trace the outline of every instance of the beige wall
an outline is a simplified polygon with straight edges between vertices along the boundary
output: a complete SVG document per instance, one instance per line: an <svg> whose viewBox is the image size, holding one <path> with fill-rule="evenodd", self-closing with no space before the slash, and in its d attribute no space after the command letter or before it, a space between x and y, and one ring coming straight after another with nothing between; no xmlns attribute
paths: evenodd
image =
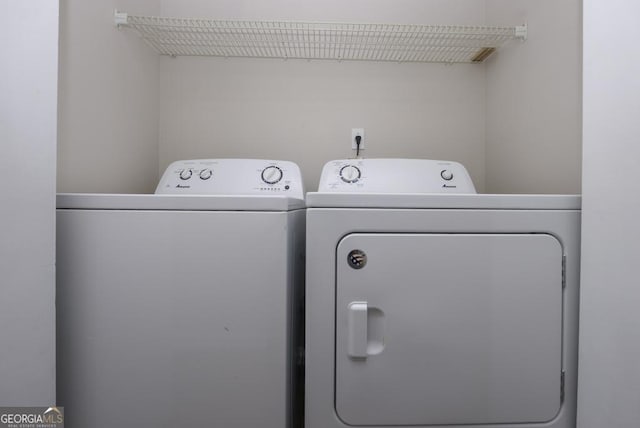
<svg viewBox="0 0 640 428"><path fill-rule="evenodd" d="M316 190L323 163L332 159L351 157L351 127L365 127L366 147L365 155L369 157L413 157L457 160L466 165L480 190L484 189L484 65L464 65L373 63L201 58L162 58L160 94L160 171L172 161L185 158L246 157L280 158L295 161L301 168L307 190ZM336 0L330 1L294 0L233 0L212 2L204 0L162 0L162 13L169 16L208 16L223 19L290 19L320 21L429 23L482 23L484 19L484 0Z"/></svg>
<svg viewBox="0 0 640 428"><path fill-rule="evenodd" d="M581 168L581 0L487 0L487 24L492 25L507 25L527 22L529 27L529 39L518 46L500 51L487 62L486 149L486 191L493 193L579 193Z"/></svg>
<svg viewBox="0 0 640 428"><path fill-rule="evenodd" d="M396 64L349 63L266 60L232 60L197 58L166 58L161 63L160 151L160 169L164 169L171 161L190 158L245 157L284 159L295 161L302 169L307 190L316 190L323 163L331 159L351 157L351 127L365 127L366 155L370 157L404 157L457 159L467 166L479 188L484 188L484 108L483 69L468 65L457 66Z"/></svg>
<svg viewBox="0 0 640 428"><path fill-rule="evenodd" d="M116 30L113 24L114 8L134 13L159 14L159 0L103 0L97 1L75 0L60 0L60 53L58 163L58 192L116 192L131 193L152 191L157 181L158 147L158 56L139 39L126 31Z"/></svg>
<svg viewBox="0 0 640 428"><path fill-rule="evenodd" d="M458 160L467 166L479 192L575 193L580 189L579 59L576 51L580 38L578 0L270 0L166 0L82 2L78 0L63 0L59 171L59 191L114 192L152 192L159 175L171 161L189 158L216 157L284 158L300 164L308 191L316 188L321 167L327 160L351 156L349 145L352 127L366 128L366 157L410 157ZM293 20L459 24L518 24L529 20L530 38L525 44L516 42L496 54L486 65L401 64L389 63L203 58L199 57L159 58L129 30L116 31L109 23L114 7L133 13L228 19L289 19Z"/></svg>
<svg viewBox="0 0 640 428"><path fill-rule="evenodd" d="M202 17L220 19L305 20L331 22L352 22L426 24L430 23L441 24L483 24L484 18L485 0L268 0L161 0L162 15L182 17Z"/></svg>

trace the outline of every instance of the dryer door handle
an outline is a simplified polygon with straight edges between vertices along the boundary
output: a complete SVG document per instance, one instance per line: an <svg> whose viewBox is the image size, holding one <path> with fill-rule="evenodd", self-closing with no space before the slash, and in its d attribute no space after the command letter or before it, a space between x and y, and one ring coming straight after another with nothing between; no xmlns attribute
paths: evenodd
<svg viewBox="0 0 640 428"><path fill-rule="evenodd" d="M366 358L368 355L367 351L368 343L367 325L368 321L368 307L367 302L351 302L348 306L348 346L347 348L349 356L353 358Z"/></svg>

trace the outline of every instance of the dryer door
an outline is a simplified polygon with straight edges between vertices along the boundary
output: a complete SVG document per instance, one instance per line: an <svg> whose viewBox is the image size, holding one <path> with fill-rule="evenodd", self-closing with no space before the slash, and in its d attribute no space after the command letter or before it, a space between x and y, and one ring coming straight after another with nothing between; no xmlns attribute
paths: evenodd
<svg viewBox="0 0 640 428"><path fill-rule="evenodd" d="M338 417L348 425L432 425L531 423L550 421L558 414L561 404L562 342L562 246L555 237L545 234L351 234L342 239L337 249L336 306L336 373L335 404Z"/></svg>

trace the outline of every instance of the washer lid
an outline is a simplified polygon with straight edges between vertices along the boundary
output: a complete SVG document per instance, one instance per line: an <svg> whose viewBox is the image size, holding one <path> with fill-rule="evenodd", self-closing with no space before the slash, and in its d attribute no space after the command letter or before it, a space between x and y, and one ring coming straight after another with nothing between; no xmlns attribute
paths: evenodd
<svg viewBox="0 0 640 428"><path fill-rule="evenodd" d="M581 210L581 195L525 195L473 194L425 194L407 193L403 194L377 193L366 194L358 193L309 192L306 196L307 207L312 208L404 208L427 209L516 209L539 210Z"/></svg>
<svg viewBox="0 0 640 428"><path fill-rule="evenodd" d="M304 208L304 200L277 195L269 196L197 195L161 195L139 194L84 194L80 193L72 194L61 193L57 195L57 209L124 210L172 210L195 211L288 211Z"/></svg>

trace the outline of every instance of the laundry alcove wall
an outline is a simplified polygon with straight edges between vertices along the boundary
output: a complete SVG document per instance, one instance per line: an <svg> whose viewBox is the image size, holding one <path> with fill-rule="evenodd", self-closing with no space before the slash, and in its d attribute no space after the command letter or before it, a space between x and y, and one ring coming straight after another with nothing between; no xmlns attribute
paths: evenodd
<svg viewBox="0 0 640 428"><path fill-rule="evenodd" d="M162 0L85 2L78 0L61 0L60 94L58 161L58 190L68 192L152 192L160 173L171 161L190 158L239 157L286 159L300 164L308 190L314 190L324 161L348 156L351 127L366 128L366 157L409 157L457 160L468 168L479 192L576 193L580 192L580 0L274 0L266 3L258 0ZM387 62L159 56L130 29L116 29L112 22L114 9L140 15L221 19L460 25L528 25L529 35L526 42L512 41L479 64L404 63Z"/></svg>

